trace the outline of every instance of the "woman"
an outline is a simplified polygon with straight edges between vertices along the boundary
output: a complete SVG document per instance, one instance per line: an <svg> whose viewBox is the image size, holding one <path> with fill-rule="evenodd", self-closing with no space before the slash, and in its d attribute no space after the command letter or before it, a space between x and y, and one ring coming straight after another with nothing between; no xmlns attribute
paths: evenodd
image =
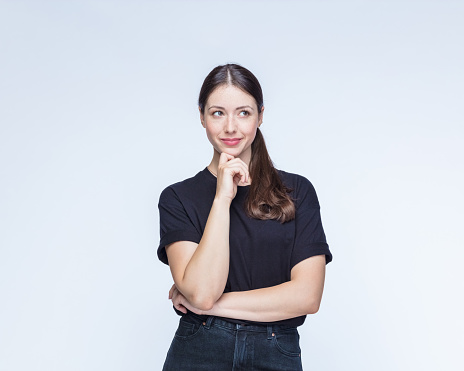
<svg viewBox="0 0 464 371"><path fill-rule="evenodd" d="M326 264L332 259L322 227L317 196L310 182L304 177L275 169L269 156L259 128L263 121L263 96L259 82L251 72L239 65L229 64L214 68L204 81L199 97L200 120L213 147L214 153L210 165L193 177L167 187L161 194L159 203L161 239L157 254L162 262L169 264L174 281L169 296L177 313L182 316L162 370L302 370L297 327L303 324L306 315L317 312L322 296Z"/></svg>

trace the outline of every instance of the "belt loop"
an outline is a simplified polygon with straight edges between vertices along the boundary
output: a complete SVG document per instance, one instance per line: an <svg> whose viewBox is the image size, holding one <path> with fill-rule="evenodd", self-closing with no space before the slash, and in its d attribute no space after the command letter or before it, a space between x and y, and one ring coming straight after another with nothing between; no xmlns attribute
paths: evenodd
<svg viewBox="0 0 464 371"><path fill-rule="evenodd" d="M205 327L206 329L210 329L211 326L214 319L214 316L209 316L206 321Z"/></svg>
<svg viewBox="0 0 464 371"><path fill-rule="evenodd" d="M272 340L273 335L272 326L273 325L267 325L267 338L268 340Z"/></svg>

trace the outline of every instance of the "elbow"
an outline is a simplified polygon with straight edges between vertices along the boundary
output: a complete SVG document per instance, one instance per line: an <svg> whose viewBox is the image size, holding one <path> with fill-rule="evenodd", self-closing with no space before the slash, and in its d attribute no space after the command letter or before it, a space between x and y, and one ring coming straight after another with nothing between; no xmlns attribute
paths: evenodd
<svg viewBox="0 0 464 371"><path fill-rule="evenodd" d="M316 314L318 312L319 308L319 304L314 303L308 307L307 310L307 314Z"/></svg>
<svg viewBox="0 0 464 371"><path fill-rule="evenodd" d="M209 301L205 300L203 301L199 301L192 304L194 307L199 309L202 311L208 311L212 309L214 305L214 303L213 301Z"/></svg>
<svg viewBox="0 0 464 371"><path fill-rule="evenodd" d="M207 295L196 294L191 296L188 300L194 307L201 310L202 311L208 311L212 309L216 301L214 298L208 295Z"/></svg>
<svg viewBox="0 0 464 371"><path fill-rule="evenodd" d="M311 298L311 299L306 301L305 306L305 313L308 314L316 314L319 310L320 305L321 301L320 298L316 299L315 298Z"/></svg>
<svg viewBox="0 0 464 371"><path fill-rule="evenodd" d="M205 288L201 285L195 284L197 285L189 285L183 286L179 290L185 298L193 307L198 309L201 311L208 311L212 309L216 302L220 297L222 295L222 291L218 292L210 288Z"/></svg>

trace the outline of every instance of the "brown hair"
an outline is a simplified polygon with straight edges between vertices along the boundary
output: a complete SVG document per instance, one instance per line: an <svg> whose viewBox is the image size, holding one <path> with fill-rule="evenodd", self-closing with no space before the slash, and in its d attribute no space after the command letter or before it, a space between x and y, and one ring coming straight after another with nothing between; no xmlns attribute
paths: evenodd
<svg viewBox="0 0 464 371"><path fill-rule="evenodd" d="M251 146L252 152L249 167L250 175L252 180L245 206L247 214L251 217L262 220L275 219L283 223L291 220L295 218L295 207L293 202L288 194L291 190L283 184L279 175L272 162L267 150L263 135L258 127L255 138ZM198 104L203 114L208 97L218 87L222 85L232 85L237 87L254 97L258 107L258 111L260 114L263 106L263 96L261 87L256 77L248 69L236 64L227 64L214 68L205 79L201 88L199 96Z"/></svg>

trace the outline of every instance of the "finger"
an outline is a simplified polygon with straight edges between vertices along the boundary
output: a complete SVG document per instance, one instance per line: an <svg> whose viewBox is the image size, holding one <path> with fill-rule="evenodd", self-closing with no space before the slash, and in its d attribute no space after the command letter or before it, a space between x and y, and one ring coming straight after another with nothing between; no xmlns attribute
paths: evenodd
<svg viewBox="0 0 464 371"><path fill-rule="evenodd" d="M228 168L228 170L234 179L235 182L235 180L240 181L240 180L244 183L248 182L249 177L249 173L247 168L246 165L238 164L237 164L233 167Z"/></svg>
<svg viewBox="0 0 464 371"><path fill-rule="evenodd" d="M234 159L235 157L224 152L222 152L220 156L219 163L219 164L223 164L228 162L229 161Z"/></svg>
<svg viewBox="0 0 464 371"><path fill-rule="evenodd" d="M233 178L233 180L236 186L237 185L240 183L241 180L243 183L244 176L242 174L238 173L236 173Z"/></svg>
<svg viewBox="0 0 464 371"><path fill-rule="evenodd" d="M185 305L182 304L183 300L185 300L185 299L180 292L176 289L173 294L172 302L175 308L184 313L187 313Z"/></svg>
<svg viewBox="0 0 464 371"><path fill-rule="evenodd" d="M178 304L174 306L176 309L185 314L187 313L187 309L181 304Z"/></svg>
<svg viewBox="0 0 464 371"><path fill-rule="evenodd" d="M249 168L247 164L242 160L240 158L236 158L223 165L226 167L234 168L238 168L242 170L245 175L247 182L249 178Z"/></svg>
<svg viewBox="0 0 464 371"><path fill-rule="evenodd" d="M171 287L168 294L170 300L172 297L172 295L175 288L175 285L171 285L173 286Z"/></svg>
<svg viewBox="0 0 464 371"><path fill-rule="evenodd" d="M168 298L171 299L174 291L176 289L176 285L174 283L169 291L169 294Z"/></svg>

